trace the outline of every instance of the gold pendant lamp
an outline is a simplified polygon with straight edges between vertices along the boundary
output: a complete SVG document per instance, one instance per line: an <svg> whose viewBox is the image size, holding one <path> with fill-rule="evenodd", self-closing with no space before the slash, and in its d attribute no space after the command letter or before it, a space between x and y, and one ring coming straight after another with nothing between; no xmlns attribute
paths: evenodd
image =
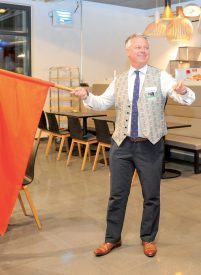
<svg viewBox="0 0 201 275"><path fill-rule="evenodd" d="M171 0L165 0L165 7L162 18L164 20L172 20L174 16L173 13L172 9L171 8Z"/></svg>
<svg viewBox="0 0 201 275"><path fill-rule="evenodd" d="M144 35L149 36L159 37L163 37L166 36L166 25L160 21L160 15L158 11L158 9L155 13L155 18L154 22L150 23L145 29L144 31Z"/></svg>
<svg viewBox="0 0 201 275"><path fill-rule="evenodd" d="M193 32L193 26L191 22L191 21L184 17L183 10L182 6L177 6L176 9L176 18L175 18L167 25L166 34L168 40L171 41L187 41L191 39Z"/></svg>

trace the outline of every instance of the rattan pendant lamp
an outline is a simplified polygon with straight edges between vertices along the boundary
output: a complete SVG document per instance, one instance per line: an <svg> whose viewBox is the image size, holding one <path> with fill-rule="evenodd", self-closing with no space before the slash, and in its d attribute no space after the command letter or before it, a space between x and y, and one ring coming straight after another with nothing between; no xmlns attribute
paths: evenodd
<svg viewBox="0 0 201 275"><path fill-rule="evenodd" d="M160 14L158 10L158 4L157 0L156 1L156 10L154 18L154 22L150 23L145 29L144 31L144 35L148 36L152 36L161 37L166 36L166 25L160 21Z"/></svg>
<svg viewBox="0 0 201 275"><path fill-rule="evenodd" d="M166 34L168 40L171 41L187 41L191 39L193 32L193 26L191 22L191 21L186 18L185 17L183 13L183 9L180 5L176 7L176 18L175 18L167 25Z"/></svg>

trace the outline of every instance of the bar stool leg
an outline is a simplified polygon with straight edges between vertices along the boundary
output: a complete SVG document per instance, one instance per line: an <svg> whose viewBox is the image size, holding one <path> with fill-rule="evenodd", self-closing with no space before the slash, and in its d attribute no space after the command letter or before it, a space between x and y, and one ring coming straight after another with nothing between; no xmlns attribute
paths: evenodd
<svg viewBox="0 0 201 275"><path fill-rule="evenodd" d="M97 148L95 157L94 162L92 169L92 171L95 171L98 159L101 147L100 143L98 143L98 147Z"/></svg>
<svg viewBox="0 0 201 275"><path fill-rule="evenodd" d="M86 146L83 160L81 170L84 171L85 166L87 158L87 156L89 149L89 145L87 142Z"/></svg>
<svg viewBox="0 0 201 275"><path fill-rule="evenodd" d="M68 156L66 164L66 166L68 166L71 158L74 147L74 140L72 140L69 153Z"/></svg>

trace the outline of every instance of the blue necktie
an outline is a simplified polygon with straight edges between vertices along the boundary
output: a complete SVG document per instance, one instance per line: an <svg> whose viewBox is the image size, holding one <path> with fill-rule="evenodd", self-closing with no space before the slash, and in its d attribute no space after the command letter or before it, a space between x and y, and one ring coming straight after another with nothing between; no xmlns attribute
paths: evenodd
<svg viewBox="0 0 201 275"><path fill-rule="evenodd" d="M131 137L135 138L138 137L138 109L137 104L139 97L139 86L140 84L139 71L135 71L136 75L134 86L134 91L133 96L132 107L131 124Z"/></svg>

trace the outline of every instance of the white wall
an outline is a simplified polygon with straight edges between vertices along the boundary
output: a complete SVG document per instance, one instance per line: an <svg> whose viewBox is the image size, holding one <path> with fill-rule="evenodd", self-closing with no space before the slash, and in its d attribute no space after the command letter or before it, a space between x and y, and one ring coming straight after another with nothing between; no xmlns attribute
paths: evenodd
<svg viewBox="0 0 201 275"><path fill-rule="evenodd" d="M83 80L89 84L109 81L113 76L114 69L118 72L125 70L128 66L127 60L124 53L124 41L132 32L143 32L144 28L152 19L146 15L146 13L138 10L110 5L101 4L83 1ZM29 0L14 0L3 2L7 3L31 5L32 9L32 68L33 76L48 80L48 69L53 66L80 66L81 59L80 56L80 47L81 43L80 30L81 26L80 21L80 7L73 17L74 21L73 26L68 28L54 27L51 24L51 18L47 15L55 8L62 8L73 11L76 6L76 0L71 0L47 2L37 0L33 1ZM168 60L176 58L178 44L169 43L165 38L150 38L151 50L151 55L150 64L154 65L165 70L168 65ZM201 46L201 35L196 32L191 42L185 45Z"/></svg>
<svg viewBox="0 0 201 275"><path fill-rule="evenodd" d="M128 66L126 57L124 51L124 42L129 35L135 32L143 32L147 22L147 19L142 11L140 16L139 10L137 10L110 5L106 5L88 2L84 2L84 7L83 11L84 17L83 23L84 29L84 58L83 65L84 77L86 81L101 82L113 76L114 69L118 72L125 70Z"/></svg>

